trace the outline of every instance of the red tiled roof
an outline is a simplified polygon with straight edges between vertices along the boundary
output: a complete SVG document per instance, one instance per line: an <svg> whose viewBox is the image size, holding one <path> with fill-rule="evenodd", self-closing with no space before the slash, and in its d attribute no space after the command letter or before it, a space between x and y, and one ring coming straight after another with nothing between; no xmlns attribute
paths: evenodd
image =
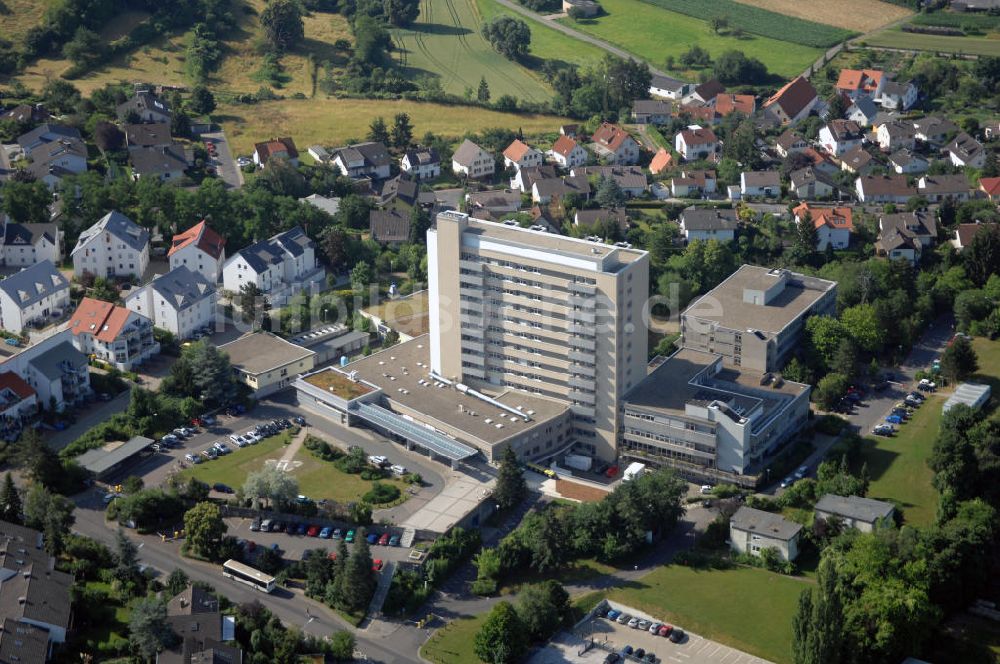
<svg viewBox="0 0 1000 664"><path fill-rule="evenodd" d="M693 145L708 144L717 142L717 137L711 129L705 128L683 130L681 134L686 145L691 146Z"/></svg>
<svg viewBox="0 0 1000 664"><path fill-rule="evenodd" d="M10 371L0 372L0 390L5 389L9 389L15 393L20 399L25 399L37 393L30 385L14 372Z"/></svg>
<svg viewBox="0 0 1000 664"><path fill-rule="evenodd" d="M553 143L552 151L567 158L577 145L577 142L568 136L562 135Z"/></svg>
<svg viewBox="0 0 1000 664"><path fill-rule="evenodd" d="M225 244L225 239L206 225L208 223L204 220L184 232L173 236L171 246L168 253L168 257L188 245L195 244L202 251L216 259L221 257Z"/></svg>
<svg viewBox="0 0 1000 664"><path fill-rule="evenodd" d="M528 145L516 138L503 152L503 156L515 162L519 161L532 149Z"/></svg>
<svg viewBox="0 0 1000 664"><path fill-rule="evenodd" d="M787 83L764 103L765 108L777 104L789 118L795 118L817 95L816 90L808 80L800 76Z"/></svg>
<svg viewBox="0 0 1000 664"><path fill-rule="evenodd" d="M266 163L269 158L275 154L286 153L290 159L298 158L298 152L292 138L288 137L283 137L255 144L255 151L258 155L262 163Z"/></svg>
<svg viewBox="0 0 1000 664"><path fill-rule="evenodd" d="M603 145L613 151L617 151L620 146L630 137L629 133L620 127L609 123L603 123L592 136L592 140L596 143Z"/></svg>
<svg viewBox="0 0 1000 664"><path fill-rule="evenodd" d="M654 174L657 174L670 167L673 163L672 155L665 149L661 148L654 156L649 166L650 171Z"/></svg>
<svg viewBox="0 0 1000 664"><path fill-rule="evenodd" d="M755 112L756 104L755 99L753 95L742 95L725 93L717 95L715 103L715 109L718 114L722 116L727 116L735 112L741 113L745 115L751 115Z"/></svg>
<svg viewBox="0 0 1000 664"><path fill-rule="evenodd" d="M69 322L69 328L76 337L83 333L87 333L104 342L112 342L121 332L131 312L127 309L101 300L85 297L80 303Z"/></svg>
<svg viewBox="0 0 1000 664"><path fill-rule="evenodd" d="M986 223L988 224L978 223L965 223L958 225L956 232L957 239L961 247L966 247L971 244L977 232L981 229L996 226L996 224Z"/></svg>
<svg viewBox="0 0 1000 664"><path fill-rule="evenodd" d="M989 196L995 196L1000 195L1000 177L983 177L980 181L980 189Z"/></svg>
<svg viewBox="0 0 1000 664"><path fill-rule="evenodd" d="M853 91L857 90L872 91L876 90L884 73L880 70L864 69L865 70L842 69L840 73L836 87L841 90L848 90Z"/></svg>
<svg viewBox="0 0 1000 664"><path fill-rule="evenodd" d="M802 203L798 207L794 208L793 213L798 217L803 217L805 213L809 213L814 225L817 229L823 226L827 226L834 229L846 229L853 233L853 216L852 209L848 207L812 207L807 203Z"/></svg>

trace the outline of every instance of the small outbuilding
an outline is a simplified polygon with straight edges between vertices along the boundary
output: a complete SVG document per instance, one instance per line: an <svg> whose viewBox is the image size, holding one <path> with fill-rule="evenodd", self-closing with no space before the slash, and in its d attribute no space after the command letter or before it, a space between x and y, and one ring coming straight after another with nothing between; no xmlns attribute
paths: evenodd
<svg viewBox="0 0 1000 664"><path fill-rule="evenodd" d="M953 407L958 404L964 404L973 409L978 409L984 405L989 399L991 395L991 389L990 385L971 383L961 383L956 389L954 393L944 403L942 412L946 413Z"/></svg>
<svg viewBox="0 0 1000 664"><path fill-rule="evenodd" d="M100 448L88 451L76 458L78 464L95 475L98 480L104 480L112 477L128 465L154 444L155 440L142 436L137 436L124 443L110 443Z"/></svg>

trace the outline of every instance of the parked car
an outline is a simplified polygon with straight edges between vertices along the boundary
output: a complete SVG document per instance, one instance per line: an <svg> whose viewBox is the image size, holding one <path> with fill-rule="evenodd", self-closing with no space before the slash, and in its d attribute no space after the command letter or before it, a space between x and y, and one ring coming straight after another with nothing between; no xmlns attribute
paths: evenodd
<svg viewBox="0 0 1000 664"><path fill-rule="evenodd" d="M645 620L639 620L637 625L637 629L644 631L647 631L649 627L649 622Z"/></svg>
<svg viewBox="0 0 1000 664"><path fill-rule="evenodd" d="M639 647L633 652L633 656L638 659L643 659L645 655L645 651L646 652L644 648Z"/></svg>
<svg viewBox="0 0 1000 664"><path fill-rule="evenodd" d="M210 448L201 452L201 456L209 460L213 460L218 457L218 452L214 448Z"/></svg>
<svg viewBox="0 0 1000 664"><path fill-rule="evenodd" d="M332 528L328 526L322 528L319 533L319 537L323 539L330 539L332 532Z"/></svg>
<svg viewBox="0 0 1000 664"><path fill-rule="evenodd" d="M622 650L622 654L625 655L631 655L634 651L631 645L626 645Z"/></svg>
<svg viewBox="0 0 1000 664"><path fill-rule="evenodd" d="M632 618L631 614L622 613L617 617L616 622L619 624L627 624Z"/></svg>
<svg viewBox="0 0 1000 664"><path fill-rule="evenodd" d="M658 631L658 635L662 637L666 637L670 635L674 628L669 624L665 624L660 627Z"/></svg>
<svg viewBox="0 0 1000 664"><path fill-rule="evenodd" d="M383 533L378 540L378 544L382 546L388 546L390 539L390 533Z"/></svg>
<svg viewBox="0 0 1000 664"><path fill-rule="evenodd" d="M674 628L671 632L668 637L672 643L679 643L683 640L686 635L682 629L678 628Z"/></svg>
<svg viewBox="0 0 1000 664"><path fill-rule="evenodd" d="M795 479L791 476L789 476L782 480L780 484L780 488L788 488L794 483Z"/></svg>
<svg viewBox="0 0 1000 664"><path fill-rule="evenodd" d="M382 559L374 559L372 567L373 571L378 572L382 570L384 564Z"/></svg>
<svg viewBox="0 0 1000 664"><path fill-rule="evenodd" d="M609 653L604 660L604 664L617 664L623 658L617 653Z"/></svg>
<svg viewBox="0 0 1000 664"><path fill-rule="evenodd" d="M320 527L316 525L313 525L308 528L307 533L308 537L318 537L320 533Z"/></svg>
<svg viewBox="0 0 1000 664"><path fill-rule="evenodd" d="M373 545L377 543L379 537L377 533L371 533L367 535L366 540L369 545Z"/></svg>
<svg viewBox="0 0 1000 664"><path fill-rule="evenodd" d="M801 466L795 471L794 476L796 480L805 478L804 477L808 474L809 470L809 466L803 465L805 466Z"/></svg>
<svg viewBox="0 0 1000 664"><path fill-rule="evenodd" d="M648 630L650 634L656 635L657 634L659 629L662 625L662 623L657 622L653 622L650 626Z"/></svg>
<svg viewBox="0 0 1000 664"><path fill-rule="evenodd" d="M337 528L335 528L332 534L332 538L337 540L341 539L342 535L342 533L341 529Z"/></svg>
<svg viewBox="0 0 1000 664"><path fill-rule="evenodd" d="M215 483L212 488L216 491L222 493L230 494L235 493L233 489L227 485L223 483Z"/></svg>
<svg viewBox="0 0 1000 664"><path fill-rule="evenodd" d="M645 661L651 663L655 663L657 660L656 655L652 652L647 652L646 654Z"/></svg>
<svg viewBox="0 0 1000 664"><path fill-rule="evenodd" d="M270 532L272 527L273 527L273 523L271 519L265 519L260 522L260 532Z"/></svg>
<svg viewBox="0 0 1000 664"><path fill-rule="evenodd" d="M907 395L904 399L904 404L914 407L919 407L923 402L923 401L911 395Z"/></svg>
<svg viewBox="0 0 1000 664"><path fill-rule="evenodd" d="M307 423L306 422L305 418L301 416L298 416L294 418L295 425L296 424L302 426L303 426Z"/></svg>
<svg viewBox="0 0 1000 664"><path fill-rule="evenodd" d="M898 415L892 414L894 415L889 415L885 417L885 421L890 424L900 425L904 420Z"/></svg>
<svg viewBox="0 0 1000 664"><path fill-rule="evenodd" d="M350 543L354 542L355 534L354 530L348 530L346 535L345 538L345 542Z"/></svg>
<svg viewBox="0 0 1000 664"><path fill-rule="evenodd" d="M387 457L380 455L370 455L367 460L370 464L380 468L385 467L389 463Z"/></svg>
<svg viewBox="0 0 1000 664"><path fill-rule="evenodd" d="M388 545L392 547L397 547L400 543L400 535L394 534L389 538Z"/></svg>
<svg viewBox="0 0 1000 664"><path fill-rule="evenodd" d="M398 465L392 465L390 469L393 474L398 476L402 476L407 473L407 469L404 466L396 464Z"/></svg>
<svg viewBox="0 0 1000 664"><path fill-rule="evenodd" d="M641 620L637 617L632 617L627 624L630 628L637 628L638 625L640 621Z"/></svg>
<svg viewBox="0 0 1000 664"><path fill-rule="evenodd" d="M293 522L290 522L286 525L285 530L286 534L291 535L296 535L298 532L298 525Z"/></svg>
<svg viewBox="0 0 1000 664"><path fill-rule="evenodd" d="M620 613L618 610L613 609L609 609L607 612L606 617L611 620L616 620Z"/></svg>
<svg viewBox="0 0 1000 664"><path fill-rule="evenodd" d="M880 424L873 428L873 435L884 436L892 436L895 430L894 427L888 424Z"/></svg>
<svg viewBox="0 0 1000 664"><path fill-rule="evenodd" d="M301 523L296 525L296 534L302 536L306 535L309 529L309 525L305 523Z"/></svg>
<svg viewBox="0 0 1000 664"><path fill-rule="evenodd" d="M921 403L923 403L926 399L925 395L917 391L913 391L906 395Z"/></svg>
<svg viewBox="0 0 1000 664"><path fill-rule="evenodd" d="M257 517L252 520L249 528L251 532L256 532L260 531L262 522L260 518L261 517Z"/></svg>
<svg viewBox="0 0 1000 664"><path fill-rule="evenodd" d="M702 495L706 495L711 494L713 486L707 484L706 485L702 485L700 488L700 492Z"/></svg>

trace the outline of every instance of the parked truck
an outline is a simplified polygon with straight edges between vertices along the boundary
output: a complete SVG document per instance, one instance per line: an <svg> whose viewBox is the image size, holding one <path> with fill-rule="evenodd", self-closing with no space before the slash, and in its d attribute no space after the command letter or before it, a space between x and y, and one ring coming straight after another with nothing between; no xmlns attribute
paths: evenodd
<svg viewBox="0 0 1000 664"><path fill-rule="evenodd" d="M563 464L569 468L582 471L590 471L593 464L593 460L590 456L581 455L567 454L564 458Z"/></svg>
<svg viewBox="0 0 1000 664"><path fill-rule="evenodd" d="M641 477L645 472L646 468L645 464L638 462L633 462L624 471L623 481L627 481Z"/></svg>

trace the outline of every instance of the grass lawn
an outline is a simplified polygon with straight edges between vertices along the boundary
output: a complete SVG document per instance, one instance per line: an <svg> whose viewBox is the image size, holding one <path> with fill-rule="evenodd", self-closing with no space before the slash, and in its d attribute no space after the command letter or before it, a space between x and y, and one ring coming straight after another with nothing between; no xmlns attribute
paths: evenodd
<svg viewBox="0 0 1000 664"><path fill-rule="evenodd" d="M405 112L410 115L416 137L430 131L440 135L457 138L466 133L493 127L519 127L529 136L558 129L566 120L557 116L508 114L480 108L394 100L340 99L286 100L251 105L221 105L216 113L236 154L251 154L253 143L267 137L292 135L299 146L305 147L312 144L341 145L351 139L362 141L374 116L383 116L390 124L395 113Z"/></svg>
<svg viewBox="0 0 1000 664"><path fill-rule="evenodd" d="M529 570L524 571L524 573L516 573L509 577L500 589L500 594L510 594L519 592L523 586L532 584L541 583L549 579L554 579L565 585L579 583L600 576L610 575L617 571L616 567L599 562L593 559L584 559L575 561L559 570L542 574Z"/></svg>
<svg viewBox="0 0 1000 664"><path fill-rule="evenodd" d="M547 25L545 21L536 21L501 5L494 0L476 0L479 12L484 22L500 15L513 16L527 22L531 31L530 56L542 60L553 60L585 66L600 61L607 54L603 49L564 34Z"/></svg>
<svg viewBox="0 0 1000 664"><path fill-rule="evenodd" d="M422 0L419 20L409 28L393 30L393 37L399 49L396 57L407 78L426 76L436 77L445 91L460 95L467 89L476 90L482 76L486 78L493 99L506 94L535 102L546 101L552 96L552 92L537 73L507 59L494 50L480 34L481 19L474 0Z"/></svg>
<svg viewBox="0 0 1000 664"><path fill-rule="evenodd" d="M925 655L929 661L946 662L961 662L965 664L994 664L1000 660L1000 625L988 619L967 614L962 614L949 621L941 632L942 639L934 639Z"/></svg>
<svg viewBox="0 0 1000 664"><path fill-rule="evenodd" d="M657 66L661 66L668 55L678 57L695 43L709 51L713 58L730 49L737 49L764 62L770 72L788 78L799 75L820 56L822 50L751 35L737 38L712 34L706 21L673 12L636 0L602 0L601 4L607 15L578 22L565 18L558 20L566 25L591 34L632 52Z"/></svg>
<svg viewBox="0 0 1000 664"><path fill-rule="evenodd" d="M890 28L864 37L862 44L869 46L966 54L994 56L1000 56L1000 39L966 36L956 37L937 35L920 34L905 32L897 28Z"/></svg>
<svg viewBox="0 0 1000 664"><path fill-rule="evenodd" d="M344 473L335 467L333 463L324 461L315 457L303 446L294 457L292 473L298 481L300 492L314 499L327 499L343 504L356 501L371 488L372 482L363 479L358 475ZM407 484L393 477L380 480L383 484L392 484L399 488L404 498L410 494L406 493Z"/></svg>
<svg viewBox="0 0 1000 664"><path fill-rule="evenodd" d="M973 340L973 347L977 355L980 368L978 373L973 377L972 382L988 383L992 386L992 399L1000 398L1000 341L992 341L986 338L978 337Z"/></svg>
<svg viewBox="0 0 1000 664"><path fill-rule="evenodd" d="M484 622L488 614L484 613L474 617L458 619L438 630L431 637L420 649L420 655L425 659L438 664L468 664L481 661L474 653L474 637Z"/></svg>
<svg viewBox="0 0 1000 664"><path fill-rule="evenodd" d="M103 591L109 595L109 602L102 607L101 620L92 624L86 629L81 631L75 638L76 642L86 645L90 649L95 650L109 651L114 645L128 642L130 611L129 607L120 603L112 592L110 584L97 581L90 581L85 584L87 589L97 591Z"/></svg>
<svg viewBox="0 0 1000 664"><path fill-rule="evenodd" d="M905 521L912 524L925 525L933 521L936 513L938 497L931 483L933 474L926 463L938 434L943 398L939 396L930 396L924 404L916 410L911 420L899 427L897 435L890 437L866 437L862 452L869 469L871 481L868 493L869 498L897 501L902 508Z"/></svg>
<svg viewBox="0 0 1000 664"><path fill-rule="evenodd" d="M210 461L206 461L182 471L183 477L193 477L210 485L221 482L235 489L243 485L246 475L262 467L266 459L280 459L285 449L285 443L291 440L293 428L266 439L255 445L236 449L234 445L228 445L233 451L229 454Z"/></svg>
<svg viewBox="0 0 1000 664"><path fill-rule="evenodd" d="M3 0L0 4L0 36L15 42L19 41L29 29L39 24L46 9L53 4L55 0Z"/></svg>
<svg viewBox="0 0 1000 664"><path fill-rule="evenodd" d="M629 587L616 589L609 594L609 598L646 612L658 619L673 623L705 637L778 663L792 661L792 621L801 591L810 586L808 581L785 576L754 568L736 568L725 570L703 570L677 565L667 565L656 570Z"/></svg>

